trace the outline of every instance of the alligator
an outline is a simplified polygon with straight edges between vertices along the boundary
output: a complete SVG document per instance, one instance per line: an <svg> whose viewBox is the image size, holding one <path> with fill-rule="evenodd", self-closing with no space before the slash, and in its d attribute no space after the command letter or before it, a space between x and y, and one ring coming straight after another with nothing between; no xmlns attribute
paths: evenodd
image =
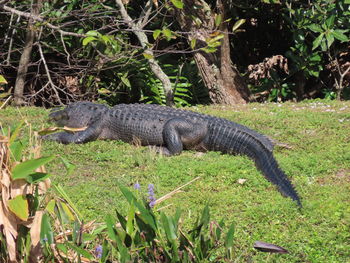
<svg viewBox="0 0 350 263"><path fill-rule="evenodd" d="M302 206L301 201L296 191L286 175L279 167L273 153L274 146L269 138L247 127L225 119L186 110L151 104L120 104L111 108L105 105L88 102L75 102L62 109L55 110L49 114L49 120L60 126L65 126L75 128L87 128L76 132L65 131L46 135L42 139L57 141L64 144L75 143L84 143L100 139L120 140L129 143L137 143L141 145L156 147L158 151L165 155L178 155L184 150L207 151L217 151L227 154L243 154L254 160L256 166L269 181L276 185L281 194L288 197L297 202L298 206Z"/></svg>

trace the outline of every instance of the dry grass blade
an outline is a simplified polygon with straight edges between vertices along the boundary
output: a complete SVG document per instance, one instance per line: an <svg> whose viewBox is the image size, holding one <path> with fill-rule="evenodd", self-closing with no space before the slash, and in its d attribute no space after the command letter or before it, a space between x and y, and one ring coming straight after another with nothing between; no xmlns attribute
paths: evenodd
<svg viewBox="0 0 350 263"><path fill-rule="evenodd" d="M155 204L158 204L170 198L177 193L182 192L181 189L192 183L197 180L201 178L199 177L197 177L195 178L183 185L177 188L165 195L161 197L155 201Z"/></svg>

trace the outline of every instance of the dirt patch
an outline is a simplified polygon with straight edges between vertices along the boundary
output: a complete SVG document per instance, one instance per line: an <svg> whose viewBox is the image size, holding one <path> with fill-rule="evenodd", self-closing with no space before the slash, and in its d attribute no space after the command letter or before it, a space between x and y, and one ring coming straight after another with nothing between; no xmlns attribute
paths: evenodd
<svg viewBox="0 0 350 263"><path fill-rule="evenodd" d="M331 185L342 184L347 183L345 184L350 184L350 169L340 169L334 174L333 175L317 179L317 182L321 185Z"/></svg>

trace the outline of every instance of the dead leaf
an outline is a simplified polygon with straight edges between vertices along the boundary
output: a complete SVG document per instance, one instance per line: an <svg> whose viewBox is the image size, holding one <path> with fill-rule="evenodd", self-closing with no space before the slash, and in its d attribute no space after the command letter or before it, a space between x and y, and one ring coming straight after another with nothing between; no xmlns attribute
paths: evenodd
<svg viewBox="0 0 350 263"><path fill-rule="evenodd" d="M254 248L262 252L276 253L285 254L290 252L284 248L273 244L267 243L260 241L256 241L254 244Z"/></svg>
<svg viewBox="0 0 350 263"><path fill-rule="evenodd" d="M41 247L40 243L40 239L41 221L42 217L44 213L44 211L37 211L35 215L34 220L31 226L30 233L32 243L31 246L31 250L30 254L31 262L38 262L38 260L42 255Z"/></svg>
<svg viewBox="0 0 350 263"><path fill-rule="evenodd" d="M78 128L63 126L65 127L51 127L43 129L38 132L39 135L42 136L56 132L61 130L73 132L83 131L87 129L88 128L87 126Z"/></svg>
<svg viewBox="0 0 350 263"><path fill-rule="evenodd" d="M243 185L247 180L248 179L243 179L241 178L237 180L237 183Z"/></svg>
<svg viewBox="0 0 350 263"><path fill-rule="evenodd" d="M61 128L57 127L51 127L43 129L38 132L39 135L42 136L53 133L59 130Z"/></svg>
<svg viewBox="0 0 350 263"><path fill-rule="evenodd" d="M17 262L16 259L16 245L15 238L16 240L18 234L17 229L17 220L15 216L6 209L5 208L3 203L0 203L0 223L3 227L3 233L5 234L7 250L9 255L10 262Z"/></svg>

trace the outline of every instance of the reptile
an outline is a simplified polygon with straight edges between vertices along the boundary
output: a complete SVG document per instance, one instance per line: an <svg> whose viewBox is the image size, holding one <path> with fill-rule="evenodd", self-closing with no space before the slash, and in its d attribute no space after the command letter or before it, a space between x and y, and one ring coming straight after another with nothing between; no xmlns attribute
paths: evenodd
<svg viewBox="0 0 350 263"><path fill-rule="evenodd" d="M55 110L49 114L49 120L60 126L66 126L74 128L87 128L77 132L66 131L45 135L43 139L56 141L64 144L75 143L84 143L100 139L120 140L129 143L134 143L156 147L158 151L165 155L178 155L184 150L207 151L217 151L227 154L240 154L248 156L255 162L256 166L269 181L277 186L282 195L289 197L302 207L300 198L294 187L286 175L280 168L273 154L274 145L269 138L243 125L221 118L186 110L151 104L120 104L111 108L105 105L88 102L75 102L62 109Z"/></svg>

